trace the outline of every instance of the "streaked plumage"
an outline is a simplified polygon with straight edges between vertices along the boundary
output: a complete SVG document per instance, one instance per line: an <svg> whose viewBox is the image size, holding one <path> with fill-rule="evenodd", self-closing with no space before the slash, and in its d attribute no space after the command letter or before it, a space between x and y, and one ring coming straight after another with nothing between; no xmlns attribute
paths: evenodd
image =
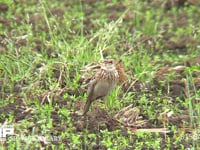
<svg viewBox="0 0 200 150"><path fill-rule="evenodd" d="M100 69L93 77L88 86L87 94L88 94L87 100L85 106L84 105L84 110L83 115L85 115L88 111L92 102L98 99L105 99L108 94L116 87L119 81L119 74L116 68L116 66L113 60L107 59L109 60L104 60L104 62Z"/></svg>

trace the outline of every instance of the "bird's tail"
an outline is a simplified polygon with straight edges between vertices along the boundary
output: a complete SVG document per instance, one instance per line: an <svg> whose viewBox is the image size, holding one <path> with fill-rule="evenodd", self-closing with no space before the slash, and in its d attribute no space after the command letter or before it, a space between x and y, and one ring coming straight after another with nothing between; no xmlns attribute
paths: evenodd
<svg viewBox="0 0 200 150"><path fill-rule="evenodd" d="M88 98L87 101L84 107L84 110L83 115L85 115L89 110L91 103L91 102Z"/></svg>

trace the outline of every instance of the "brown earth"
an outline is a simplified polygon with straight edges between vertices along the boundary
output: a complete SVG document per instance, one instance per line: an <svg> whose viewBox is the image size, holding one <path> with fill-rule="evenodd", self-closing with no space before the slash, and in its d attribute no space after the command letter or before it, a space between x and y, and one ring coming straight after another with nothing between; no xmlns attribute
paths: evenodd
<svg viewBox="0 0 200 150"><path fill-rule="evenodd" d="M69 95L82 95L86 91L80 88L76 89L70 89L67 85L63 76L60 71L60 68L54 68L54 78L60 80L62 89L49 90L45 83L49 82L43 79L37 83L47 91L38 95L33 95L30 93L28 98L38 98L41 105L46 103L50 103L49 99L51 99L52 104L67 109L71 112L70 114L74 128L74 133L84 131L87 126L88 131L95 133L101 130L107 129L111 131L119 129L125 134L129 127L125 127L113 116L116 114L110 114L108 110L105 110L99 107L95 104L94 108L85 117L77 115L76 111L78 111L83 107L84 103L82 99L73 103L71 97L63 98L65 93ZM151 83L144 83L141 81L137 81L133 78L123 87L122 91L127 92L127 90L133 92L135 95L134 99L139 99L145 92L151 100L154 96L168 99L168 103L176 103L176 97L183 98L188 98L188 93L187 89L189 85L186 80L181 80L186 77L185 71L187 66L196 65L200 65L200 59L198 55L197 57L185 62L180 62L178 66L170 63L165 65L167 67L161 67L158 69L155 77ZM0 108L0 114L9 117L9 113L14 114L14 121L18 122L25 119L33 121L31 108L32 104L25 101L22 93L23 88L27 86L26 80L15 83L13 90L4 85L3 80L0 80L0 91L4 91L0 95L0 99L10 99L10 103ZM157 54L161 53L165 49L169 49L172 53L183 54L189 53L187 49L191 45L196 45L199 43L191 36L186 35L177 41L173 41L173 34L163 33L163 36L158 39L152 36L146 35L137 40L145 45L147 49L153 48ZM91 15L96 13L93 7L99 4L98 2L91 0L83 0L83 6L88 5L91 7L84 10L85 17L84 20L84 31L89 37L91 28L97 30L98 26L92 21L100 16L97 15ZM21 47L26 45L27 41L26 37L18 39L13 38L9 32L6 34L0 34L0 54L4 54L7 53L7 41L4 40L6 37L13 40L16 47ZM30 18L28 22L33 25L34 32L48 32L49 30L45 23L42 15L30 13ZM33 54L40 53L42 48L45 48L48 56L53 58L58 57L57 53L53 47L49 47L40 39L33 39L33 46L32 50ZM143 128L148 128L163 127L163 123L167 120L158 119L152 120L141 110L139 115L142 119L147 121L145 125L132 127L132 129ZM60 125L62 119L66 116L60 115L56 110L50 113L54 123L51 130L53 135L55 131L60 132L67 129L69 125L68 123ZM101 12L109 14L107 20L115 20L119 17L117 12L124 12L126 8L122 3L117 5L108 6ZM188 7L191 5L199 5L199 2L194 0L168 0L163 9L166 11L174 7L183 7L186 2ZM24 20L24 14L23 10L21 15L18 14L11 19L4 18L0 18L0 22L4 28L11 30L11 22L16 22L20 27L21 21L19 20ZM184 12L177 15L182 20L176 20L174 14L171 14L171 21L175 24L174 29L177 26L188 27L188 16ZM180 117L185 117L184 121L188 121L188 115L175 114L172 118L166 118L170 124L183 127L183 121ZM59 8L52 8L48 15L58 15L58 20L62 20L62 17L66 10ZM198 71L193 71L192 75L194 78L194 85L196 88L200 88L200 77ZM129 23L135 17L129 11L123 19L124 23ZM6 13L10 7L4 3L0 3L0 13ZM158 40L162 41L163 45L162 49L156 48L154 43ZM125 43L121 45L121 49L128 49L131 47ZM161 96L157 94L157 89L162 89L165 94ZM96 144L93 148L106 149L105 146ZM152 0L147 2L154 7L159 7ZM41 67L43 62L39 62L36 65L36 70ZM66 7L73 4L76 2L65 2ZM168 82L168 76L173 73L173 79ZM34 127L40 130L40 123L36 123ZM75 72L71 72L70 75L71 80L73 80ZM192 86L191 88L191 93L195 92ZM183 140L184 145L190 144ZM167 144L163 139L163 145ZM6 120L0 120L0 122L4 122ZM165 29L169 28L166 24ZM161 106L157 105L158 110ZM111 1L107 0L105 1L108 3ZM36 26L37 24L41 24L41 26ZM179 108L184 111L185 108ZM70 107L74 106L75 110ZM80 33L76 28L76 32ZM64 71L68 70L64 67ZM13 103L12 99L16 99Z"/></svg>

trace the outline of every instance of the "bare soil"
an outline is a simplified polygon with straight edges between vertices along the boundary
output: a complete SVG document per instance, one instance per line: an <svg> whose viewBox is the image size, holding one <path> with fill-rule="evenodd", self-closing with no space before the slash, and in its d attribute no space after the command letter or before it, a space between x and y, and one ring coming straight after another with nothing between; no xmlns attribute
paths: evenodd
<svg viewBox="0 0 200 150"><path fill-rule="evenodd" d="M179 127L184 127L189 118L187 112L180 114L176 114L167 120L152 119L147 116L144 110L140 110L139 116L144 120L146 120L146 123L140 126L125 127L121 122L114 117L117 114L110 114L109 110L103 109L98 106L98 102L95 103L88 114L84 117L77 114L76 111L79 111L83 106L85 100L81 99L74 102L70 97L64 98L64 94L81 96L86 91L80 88L74 89L70 89L66 83L64 77L61 76L62 90L50 90L46 85L45 79L41 79L40 86L47 91L41 94L35 95L30 93L26 99L38 98L41 104L49 103L49 98L51 98L53 105L64 108L69 109L72 123L74 127L74 133L84 131L86 127L90 133L96 133L100 130L108 129L109 131L120 130L126 137L127 131L140 128L148 128L163 127L163 123L166 122ZM189 59L186 61L179 62L179 64L174 64L166 61L164 67L160 67L157 72L155 77L151 83L144 83L141 81L137 81L133 78L123 87L122 91L127 92L127 90L133 92L135 95L134 99L139 99L145 92L149 100L158 97L168 99L168 103L178 103L175 98L177 97L182 98L188 97L188 85L185 80L181 80L186 77L185 70L187 66L196 65L200 65L200 59L198 55L196 58ZM14 89L10 89L3 80L0 80L0 99L10 99L10 102L4 106L0 108L0 114L9 117L9 114L14 114L14 121L18 122L22 120L29 120L34 122L35 118L33 118L32 113L28 108L31 108L33 104L24 101L23 93L23 88L27 86L27 82L25 78L24 80L14 84ZM145 35L141 38L136 40L145 44L147 49L150 48L154 48L156 54L162 54L164 49L169 49L171 53L180 54L185 54L190 53L187 48L191 45L195 46L200 43L191 36L186 35L175 41L173 39L174 35L166 32L161 36L159 40L162 41L163 47L162 49L154 46L157 40L153 36ZM108 21L118 19L119 12L124 12L127 8L123 4L113 5L106 5L106 9L100 10L98 14L94 8L101 2L93 0L83 0L83 8L87 5L87 9L83 9L85 15L84 20L84 31L86 35L90 36L90 29L97 30L98 26L92 20L97 19L101 13L109 14L107 18ZM28 23L32 24L34 32L49 32L49 30L42 15L30 12L29 16L30 16ZM24 47L27 43L26 38L18 39L13 39L13 33L6 32L6 35L2 34L0 36L0 54L6 54L8 50L7 47L7 42L4 37L14 40L15 46L18 47ZM32 54L41 53L42 48L46 49L49 58L54 57L52 58L58 57L57 53L54 48L48 46L40 39L32 39ZM56 110L51 113L54 125L51 129L52 134L58 134L62 131L67 129L69 125L68 123L61 125L61 120L66 117L60 114ZM3 28L6 28L10 31L18 32L13 29L11 25L14 22L20 26L25 14L22 9L21 15L18 13L10 19L4 18L0 18L0 22ZM191 5L199 5L199 2L194 0L170 0L163 6L163 11L167 11L175 7L182 8L187 1L187 8ZM189 24L188 20L189 16L184 13L173 14L171 14L171 20L174 24L174 28L179 27L187 27ZM56 7L50 10L49 15L58 15L58 21L62 20L64 14L69 6L76 3L75 1L66 2L62 1L66 7L66 9ZM194 78L194 86L199 89L200 87L200 77L198 72L193 71L192 75ZM123 19L123 23L130 23L134 17L131 13L128 12ZM0 13L5 13L9 10L9 6L4 3L0 3ZM61 73L58 67L54 72L54 78L59 80ZM148 5L155 8L160 6L153 1L149 0ZM127 50L131 46L122 42L120 49ZM94 149L107 149L103 146L98 144L94 146ZM40 62L34 66L36 70L41 67L43 62ZM36 123L33 128L40 130L40 123ZM158 95L157 90L161 88L164 93L163 95ZM173 73L173 79L168 82L168 76ZM183 140L181 144L186 146L191 144ZM73 80L75 72L71 72L70 75L71 80ZM190 93L196 92L194 88L190 87ZM180 105L180 109L184 112L186 108ZM154 110L162 107L158 104ZM163 148L166 144L163 136ZM27 2L28 5L34 5L34 3ZM166 24L165 27L165 31L169 28ZM107 0L105 2L109 4L110 0ZM138 102L133 100L136 106ZM0 122L4 122L5 120L0 119ZM65 140L61 142L70 142ZM195 16L197 20L199 16ZM119 55L123 52L119 51ZM15 102L11 100L15 98ZM175 144L173 148L177 148ZM176 18L182 18L177 20Z"/></svg>

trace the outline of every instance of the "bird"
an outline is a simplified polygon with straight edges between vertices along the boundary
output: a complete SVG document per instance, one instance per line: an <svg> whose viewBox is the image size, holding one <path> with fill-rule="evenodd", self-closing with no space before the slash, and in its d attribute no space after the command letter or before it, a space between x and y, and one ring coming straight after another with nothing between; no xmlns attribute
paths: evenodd
<svg viewBox="0 0 200 150"><path fill-rule="evenodd" d="M94 74L91 80L88 85L87 94L88 95L83 111L83 115L86 115L89 110L91 103L96 100L101 99L105 100L106 98L113 89L116 88L119 82L119 75L118 71L116 67L115 61L112 59L105 59L102 64L100 69Z"/></svg>

